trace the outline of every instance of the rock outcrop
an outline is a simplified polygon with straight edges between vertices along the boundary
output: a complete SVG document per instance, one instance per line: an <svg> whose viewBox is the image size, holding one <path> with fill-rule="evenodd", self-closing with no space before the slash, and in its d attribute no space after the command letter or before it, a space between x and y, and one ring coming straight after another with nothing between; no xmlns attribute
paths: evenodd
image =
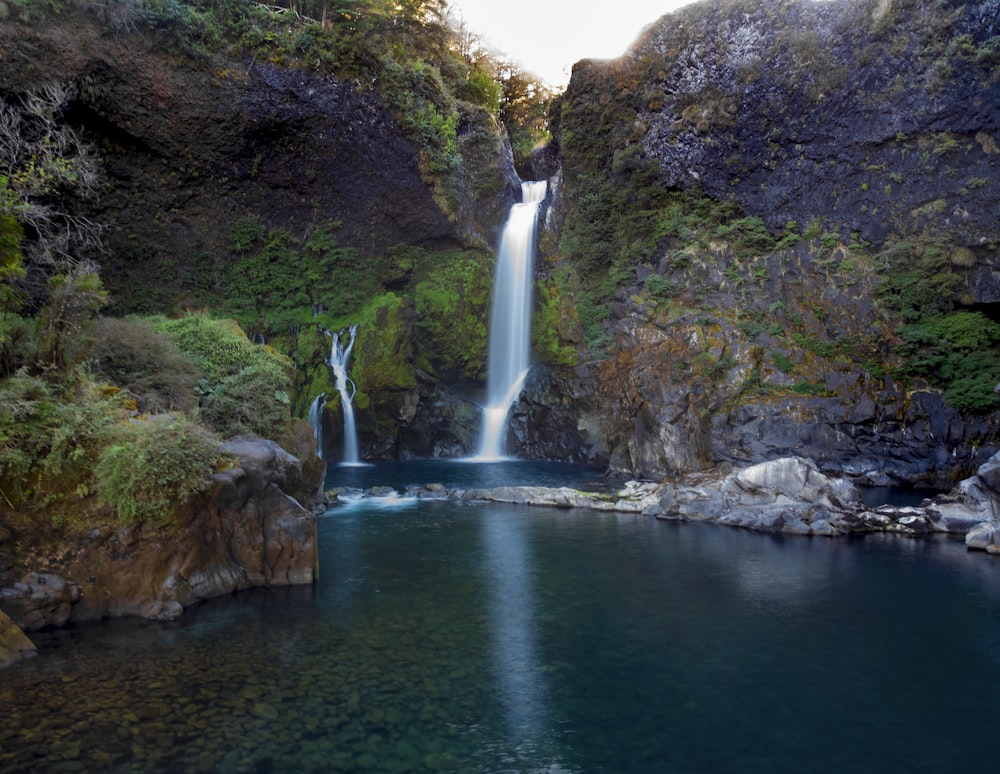
<svg viewBox="0 0 1000 774"><path fill-rule="evenodd" d="M642 85L651 97L635 118L643 127L642 146L662 167L669 185L685 187L696 184L718 198L733 195L748 214L761 216L770 226L782 229L787 221L807 223L816 218L842 225L869 242L880 243L889 231L905 228L903 221L923 219L945 227L962 243L974 248L1000 231L994 192L963 189L967 180L995 175L994 146L987 141L1000 125L1000 85L984 60L1000 27L995 1L949 2L918 9L891 2L839 2L818 3L702 3L653 24L627 55L629 63L646 63L650 77ZM997 300L993 282L981 288L985 300ZM921 210L928 202L940 199L942 204L932 212Z"/></svg>
<svg viewBox="0 0 1000 774"><path fill-rule="evenodd" d="M664 520L713 523L765 532L829 537L874 532L885 532L915 536L938 533L966 536L967 547L1000 554L1000 490L994 489L1000 464L1000 455L993 456L975 476L963 481L951 493L926 499L920 506L899 507L888 505L871 508L865 505L856 486L847 479L826 477L810 459L786 457L735 470L718 469L689 476L676 482L660 483L630 481L613 493L591 493L566 487L554 488L522 486L462 490L450 493L453 498L563 508L582 508L649 515Z"/></svg>
<svg viewBox="0 0 1000 774"><path fill-rule="evenodd" d="M20 554L0 579L0 607L25 631L112 616L133 615L162 620L175 619L185 608L202 600L253 587L312 583L318 574L317 515L289 494L289 490L309 491L311 503L322 501L323 470L303 476L302 463L274 442L250 437L227 442L224 451L232 457L232 466L214 475L215 487L190 502L173 525L157 528L135 525L102 526L82 531L66 530L55 536L13 535L12 542L19 543Z"/></svg>
<svg viewBox="0 0 1000 774"><path fill-rule="evenodd" d="M811 458L828 475L951 488L996 452L996 405L959 412L953 395L925 369L916 379L904 359L903 324L967 308L997 319L995 269L1000 239L1000 210L992 185L1000 164L1000 81L995 77L1000 25L994 0L927 7L885 2L734 1L693 3L652 23L632 48L617 60L579 62L553 113L553 142L538 164L559 179L559 197L549 212L542 259L619 285L596 309L586 309L590 347L583 367L554 377L564 385L555 397L540 389L526 395L528 424L517 433L519 455L560 448L569 427L615 475L656 478L709 469L725 461L741 467L789 455ZM932 303L911 298L922 281Z"/></svg>

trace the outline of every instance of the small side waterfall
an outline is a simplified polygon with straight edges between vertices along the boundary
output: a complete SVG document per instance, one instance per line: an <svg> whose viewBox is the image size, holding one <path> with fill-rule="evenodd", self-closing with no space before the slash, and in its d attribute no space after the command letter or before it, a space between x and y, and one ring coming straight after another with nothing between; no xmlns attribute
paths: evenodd
<svg viewBox="0 0 1000 774"><path fill-rule="evenodd" d="M308 421L313 430L316 441L316 455L324 460L323 430L322 425L322 415L326 402L326 394L322 393L316 397L310 406L308 414Z"/></svg>
<svg viewBox="0 0 1000 774"><path fill-rule="evenodd" d="M352 402L357 387L347 374L348 364L357 334L357 324L346 328L334 334L326 330L322 331L331 338L331 352L327 361L334 378L334 384L341 398L341 405L344 421L344 451L341 465L360 465L357 436ZM347 344L343 344L345 332L347 336Z"/></svg>
<svg viewBox="0 0 1000 774"><path fill-rule="evenodd" d="M488 344L487 405L484 410L481 444L476 459L485 461L501 459L504 455L508 412L520 393L528 371L530 351L530 328L532 308L533 263L538 209L546 194L547 186L545 181L522 183L522 203L513 205L503 232L496 264Z"/></svg>

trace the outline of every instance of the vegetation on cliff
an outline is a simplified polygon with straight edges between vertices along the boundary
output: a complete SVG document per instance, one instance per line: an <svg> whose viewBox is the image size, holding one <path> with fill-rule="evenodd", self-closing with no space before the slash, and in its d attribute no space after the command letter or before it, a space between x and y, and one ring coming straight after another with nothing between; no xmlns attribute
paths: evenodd
<svg viewBox="0 0 1000 774"><path fill-rule="evenodd" d="M0 487L7 507L60 522L102 517L163 522L180 503L203 488L219 463L218 439L249 432L280 440L288 432L291 411L302 415L315 394L334 395L325 361L329 341L322 331L361 322L363 329L355 365L359 408L393 400L393 393L413 388L417 371L432 379L476 380L483 377L491 254L482 236L468 235L476 247L401 244L381 251L359 248L355 234L344 240L337 214L311 218L305 227L284 221L278 211L248 210L224 231L164 257L144 241L147 233L166 233L176 209L149 198L141 229L129 234L126 254L101 238L119 201L144 202L136 185L126 190L115 174L116 156L133 152L136 140L107 129L107 86L91 73L72 81L0 93L0 385L7 401L0 438ZM0 23L28 28L74 14L96 21L106 35L155 53L167 67L214 70L220 79L233 79L224 57L349 78L360 89L375 89L419 151L420 169L442 209L456 219L469 202L503 195L506 182L498 172L481 173L502 156L498 115L507 122L522 168L544 134L544 90L531 76L482 49L471 35L447 26L445 4L436 0L401 3L367 0L342 7L310 2L287 5L120 0L87 4L63 0L11 0L0 3ZM184 159L162 159L157 185L180 190L179 174L198 175ZM246 171L252 179L270 159L257 155ZM105 224L92 215L99 192L104 209ZM151 84L159 100L172 86Z"/></svg>
<svg viewBox="0 0 1000 774"><path fill-rule="evenodd" d="M748 378L741 400L813 385L821 395L827 374L852 370L899 380L925 379L940 388L951 405L967 414L996 412L1000 365L996 301L984 274L1000 240L995 205L995 131L1000 90L1000 37L986 3L769 3L737 0L693 5L661 20L620 61L579 63L567 92L552 103L551 125L564 165L559 243L546 245L561 296L572 300L592 350L602 353L628 314L650 314L658 327L721 324L741 341L708 348L717 367L692 371L730 382L740 371Z"/></svg>
<svg viewBox="0 0 1000 774"><path fill-rule="evenodd" d="M93 376L128 391L140 412L180 412L224 433L280 434L289 412L301 416L320 392L337 405L326 363L330 332L361 323L353 364L360 420L374 437L390 433L437 383L468 388L483 378L492 241L513 197L512 169L498 120L505 123L516 169L528 177L532 151L547 134L542 112L550 96L529 75L484 51L463 31L448 27L445 2L365 0L335 6L316 0L265 6L250 2L5 0L8 26L64 14L86 22L99 65L76 71L56 40L49 70L73 73L62 101L36 111L25 88L3 94L7 120L63 149L52 158L27 156L0 176L0 294L6 312L0 337L9 376L29 362L26 348L66 341L52 362L89 362ZM963 413L994 412L1000 357L995 299L982 289L998 242L995 212L998 34L982 3L845 2L815 3L730 0L695 4L657 24L620 61L579 63L568 92L550 102L548 158L562 162L542 249L534 338L537 358L559 368L590 360L616 386L654 349L657 374L689 387L691 431L748 404L840 396L846 403L882 384L932 382ZM103 344L81 359L72 330L50 314L49 340L33 332L54 275L75 283L67 299L88 298L121 319L100 321ZM172 320L193 309L234 320L257 344L212 374L197 347L237 334L204 315ZM45 222L26 215L40 207L74 234L73 263L44 262ZM91 216L108 217L104 254L96 250ZM883 414L905 425L917 410L907 405Z"/></svg>

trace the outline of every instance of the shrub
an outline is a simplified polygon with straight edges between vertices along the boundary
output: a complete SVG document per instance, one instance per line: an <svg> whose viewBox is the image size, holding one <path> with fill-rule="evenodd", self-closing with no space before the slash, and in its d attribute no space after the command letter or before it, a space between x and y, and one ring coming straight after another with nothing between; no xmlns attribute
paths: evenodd
<svg viewBox="0 0 1000 774"><path fill-rule="evenodd" d="M290 414L291 361L269 347L252 344L236 323L230 320L216 320L203 315L191 315L178 319L155 318L153 323L156 330L163 333L203 371L206 377L197 386L202 419L225 437L251 432L269 438L276 438L285 430Z"/></svg>
<svg viewBox="0 0 1000 774"><path fill-rule="evenodd" d="M99 498L116 512L118 518L127 523L140 522L164 523L169 521L174 511L191 497L211 486L210 475L220 460L219 441L180 415L173 414L132 421L119 426L112 442L102 453L95 469Z"/></svg>
<svg viewBox="0 0 1000 774"><path fill-rule="evenodd" d="M204 374L194 363L177 348L169 337L154 330L150 322L137 318L102 318L97 325L97 342L90 358L91 371L103 380L129 391L138 399L140 411L151 413L174 411L193 412L197 406L196 386Z"/></svg>
<svg viewBox="0 0 1000 774"><path fill-rule="evenodd" d="M997 399L994 390L1000 379L1000 354L995 349L1000 340L1000 326L981 313L961 310L903 326L901 333L903 344L899 350L909 359L902 370L904 374L918 375L944 387L946 400L959 411L974 413L989 411L997 408Z"/></svg>
<svg viewBox="0 0 1000 774"><path fill-rule="evenodd" d="M422 352L430 356L437 367L445 363L458 367L462 378L480 379L485 369L487 346L486 320L489 312L491 281L489 269L481 254L469 252L453 255L442 254L426 279L416 284L413 293L416 315L417 342Z"/></svg>
<svg viewBox="0 0 1000 774"><path fill-rule="evenodd" d="M38 493L43 497L59 492L86 491L95 464L114 424L124 418L124 410L114 390L106 390L85 380L56 385L22 371L0 382L0 404L5 407L0 413L0 479L3 483L4 496L29 501Z"/></svg>

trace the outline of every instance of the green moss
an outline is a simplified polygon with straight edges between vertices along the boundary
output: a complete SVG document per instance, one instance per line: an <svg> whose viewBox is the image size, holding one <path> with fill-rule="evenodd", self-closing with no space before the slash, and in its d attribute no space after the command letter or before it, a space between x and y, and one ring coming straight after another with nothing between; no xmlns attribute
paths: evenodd
<svg viewBox="0 0 1000 774"><path fill-rule="evenodd" d="M575 311L562 295L558 284L553 281L540 281L537 286L537 303L532 328L533 345L536 355L550 365L574 367L579 362L579 356L574 343L576 341L575 330L577 326Z"/></svg>
<svg viewBox="0 0 1000 774"><path fill-rule="evenodd" d="M413 363L413 338L414 308L411 300L391 292L382 294L372 299L351 322L358 324L358 332L353 355L354 363L350 371L363 401L380 392L412 388L417 386Z"/></svg>
<svg viewBox="0 0 1000 774"><path fill-rule="evenodd" d="M487 254L474 251L456 251L438 256L434 264L414 286L413 296L416 315L417 347L419 355L426 358L436 372L447 373L451 379L481 380L485 374L488 335L487 324L492 284L490 260Z"/></svg>
<svg viewBox="0 0 1000 774"><path fill-rule="evenodd" d="M982 313L961 310L928 318L901 327L902 342L900 350L907 360L899 372L909 375L918 375L944 387L947 401L961 411L979 413L994 410L998 405L995 389L1000 380L1000 325L988 319Z"/></svg>
<svg viewBox="0 0 1000 774"><path fill-rule="evenodd" d="M103 450L95 469L98 495L125 522L148 522L160 524L169 522L176 508L186 502L191 496L208 488L211 482L209 477L221 458L218 440L180 415L162 415L155 418L131 421L116 427L110 444Z"/></svg>

